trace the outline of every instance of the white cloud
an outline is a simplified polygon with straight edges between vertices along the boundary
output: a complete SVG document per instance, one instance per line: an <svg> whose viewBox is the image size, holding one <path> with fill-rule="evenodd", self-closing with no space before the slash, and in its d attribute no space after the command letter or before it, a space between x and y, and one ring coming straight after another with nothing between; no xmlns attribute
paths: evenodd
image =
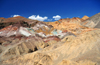
<svg viewBox="0 0 100 65"><path fill-rule="evenodd" d="M48 17L44 16L46 17L42 17L38 15L36 16L37 15L33 15L28 17L30 19L42 21L46 20Z"/></svg>
<svg viewBox="0 0 100 65"><path fill-rule="evenodd" d="M16 17L21 15L13 15L13 17Z"/></svg>
<svg viewBox="0 0 100 65"><path fill-rule="evenodd" d="M52 21L52 19L48 19L48 21Z"/></svg>
<svg viewBox="0 0 100 65"><path fill-rule="evenodd" d="M78 17L80 17L79 15Z"/></svg>
<svg viewBox="0 0 100 65"><path fill-rule="evenodd" d="M62 17L58 15L52 17L56 20L58 20Z"/></svg>

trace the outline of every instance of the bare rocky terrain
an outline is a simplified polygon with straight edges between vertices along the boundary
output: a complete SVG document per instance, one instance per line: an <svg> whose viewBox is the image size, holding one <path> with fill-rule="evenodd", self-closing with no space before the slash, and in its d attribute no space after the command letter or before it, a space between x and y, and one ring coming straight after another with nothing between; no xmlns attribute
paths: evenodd
<svg viewBox="0 0 100 65"><path fill-rule="evenodd" d="M100 27L99 23L100 19L100 13L97 14L91 17L86 16L86 15L82 18L75 17L70 19L71 18L61 19L60 20L53 22L46 22L34 20L28 19L20 16L16 17L8 18L9 19L4 18L0 18L0 65L100 65Z"/></svg>

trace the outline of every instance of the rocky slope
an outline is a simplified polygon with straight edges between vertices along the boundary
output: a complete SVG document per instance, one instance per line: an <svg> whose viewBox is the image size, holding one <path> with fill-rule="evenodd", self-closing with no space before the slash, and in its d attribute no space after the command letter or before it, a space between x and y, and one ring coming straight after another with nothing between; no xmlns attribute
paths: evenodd
<svg viewBox="0 0 100 65"><path fill-rule="evenodd" d="M97 14L89 18L82 23L82 25L90 28L95 28L93 27L97 28L100 28L99 23L100 25L100 13Z"/></svg>
<svg viewBox="0 0 100 65"><path fill-rule="evenodd" d="M77 17L72 18L70 19L71 18L61 19L57 21L53 22L46 23L49 25L51 25L56 29L60 30L74 33L76 35L86 32L92 30L94 30L94 28L90 28L82 25L82 24L85 20L86 19L87 21L87 18L83 17L82 19ZM84 19L84 20L83 21L83 19Z"/></svg>
<svg viewBox="0 0 100 65"><path fill-rule="evenodd" d="M19 65L17 64L26 65L32 65L30 64L37 65L99 65L100 63L99 56L100 58L100 47L99 49L100 43L99 45L100 41L100 30L96 30L92 31L82 34L77 37L72 37L74 36L65 37L68 39L64 41L62 38L63 41L57 43L51 46L45 48L41 50L36 51L36 52L24 55L17 58L13 58L13 61L12 59L4 61L3 64L9 64L16 65L14 64Z"/></svg>
<svg viewBox="0 0 100 65"><path fill-rule="evenodd" d="M1 26L0 33L0 64L3 65L100 65L100 47L99 49L100 43L100 31L99 27L96 27L100 24L98 22L100 18L99 15L100 13L99 13L95 15L89 18L90 17L85 16L82 18L75 17L70 19L71 18L61 19L60 20L53 22L45 22L33 20L28 19L20 16L16 17L8 18L9 19L4 18L0 18L0 28ZM93 23L94 22L96 22L97 23L90 26L89 23ZM86 23L85 25L86 21L88 21L87 24ZM91 22L92 20L93 22ZM91 27L92 26L94 27Z"/></svg>

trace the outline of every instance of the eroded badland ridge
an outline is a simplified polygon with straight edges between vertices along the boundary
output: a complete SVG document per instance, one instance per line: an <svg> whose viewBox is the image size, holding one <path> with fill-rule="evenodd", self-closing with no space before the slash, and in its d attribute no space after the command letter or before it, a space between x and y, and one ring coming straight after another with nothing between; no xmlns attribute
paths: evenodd
<svg viewBox="0 0 100 65"><path fill-rule="evenodd" d="M5 18L1 17L0 20L0 64L3 65L100 65L100 26L100 13L97 14L91 17L85 16L81 18L75 17L70 19L70 18L61 19L57 21L53 22L46 22L35 20L28 19L20 16L9 18Z"/></svg>

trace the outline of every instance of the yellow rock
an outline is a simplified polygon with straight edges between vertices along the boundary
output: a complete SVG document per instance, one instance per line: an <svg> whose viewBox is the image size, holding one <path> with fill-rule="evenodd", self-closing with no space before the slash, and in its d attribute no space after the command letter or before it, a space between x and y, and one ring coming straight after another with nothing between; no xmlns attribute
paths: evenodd
<svg viewBox="0 0 100 65"><path fill-rule="evenodd" d="M89 17L85 15L85 16L82 17L83 20L85 20L89 18Z"/></svg>

